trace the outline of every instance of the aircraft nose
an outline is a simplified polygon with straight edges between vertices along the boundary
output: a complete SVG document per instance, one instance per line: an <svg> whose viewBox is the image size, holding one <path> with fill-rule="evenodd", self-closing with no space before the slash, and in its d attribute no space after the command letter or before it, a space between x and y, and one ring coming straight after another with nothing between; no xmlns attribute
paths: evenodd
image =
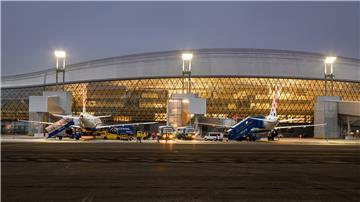
<svg viewBox="0 0 360 202"><path fill-rule="evenodd" d="M78 122L79 120L79 123L80 125L84 125L83 118L83 116L80 116Z"/></svg>

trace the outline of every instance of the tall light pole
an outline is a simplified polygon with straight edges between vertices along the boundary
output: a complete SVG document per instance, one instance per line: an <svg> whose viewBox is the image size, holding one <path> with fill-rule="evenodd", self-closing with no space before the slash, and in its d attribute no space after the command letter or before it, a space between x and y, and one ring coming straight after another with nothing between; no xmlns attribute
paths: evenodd
<svg viewBox="0 0 360 202"><path fill-rule="evenodd" d="M182 67L182 76L183 74L182 83L182 93L184 93L184 88L186 76L188 76L188 88L187 93L191 93L191 63L193 56L193 54L191 53L183 53L182 56L182 62L183 60Z"/></svg>
<svg viewBox="0 0 360 202"><path fill-rule="evenodd" d="M327 93L327 80L330 79L331 85L331 96L333 96L333 84L334 76L333 65L336 59L337 58L333 56L329 56L325 58L324 63L324 77L325 75L324 93L325 97Z"/></svg>
<svg viewBox="0 0 360 202"><path fill-rule="evenodd" d="M66 57L66 52L61 50L58 50L54 51L54 54L56 58L56 87L58 84L58 76L59 72L62 72L63 76L63 89L64 91L65 74ZM59 63L59 62L62 58L62 64L60 68Z"/></svg>

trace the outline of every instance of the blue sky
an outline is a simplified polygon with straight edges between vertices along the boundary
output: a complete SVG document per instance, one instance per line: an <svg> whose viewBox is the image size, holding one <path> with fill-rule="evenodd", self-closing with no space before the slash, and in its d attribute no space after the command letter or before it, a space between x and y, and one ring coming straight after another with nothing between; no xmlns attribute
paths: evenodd
<svg viewBox="0 0 360 202"><path fill-rule="evenodd" d="M146 52L185 49L212 48L258 48L303 51L337 55L347 57L360 58L359 50L360 44L359 37L360 22L359 18L360 2L355 2L1 2L2 53L1 70L2 75L18 74L47 69L55 65L53 53L54 49L65 49L69 56L69 62L74 63L101 58Z"/></svg>

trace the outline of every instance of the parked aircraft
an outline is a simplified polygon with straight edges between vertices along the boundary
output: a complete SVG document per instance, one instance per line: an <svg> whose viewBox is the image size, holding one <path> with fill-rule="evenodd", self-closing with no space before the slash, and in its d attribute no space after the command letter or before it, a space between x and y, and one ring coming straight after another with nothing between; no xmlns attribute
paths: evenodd
<svg viewBox="0 0 360 202"><path fill-rule="evenodd" d="M48 132L48 138L56 136L62 139L61 132L65 130L66 134L71 135L76 134L76 131L73 129L79 129L83 133L90 134L94 134L94 132L103 129L108 129L112 133L117 134L117 127L124 126L133 125L131 126L137 125L141 125L154 124L158 122L151 122L131 123L127 123L108 125L104 125L101 119L107 117L111 117L111 115L100 116L96 116L92 115L86 111L85 105L86 101L84 98L83 103L83 109L79 116L67 115L51 114L62 119L53 123L51 122L30 121L24 120L20 120L20 121L37 123L50 125L44 129ZM74 137L78 140L78 135Z"/></svg>
<svg viewBox="0 0 360 202"><path fill-rule="evenodd" d="M232 126L226 125L213 124L205 123L198 123L198 124L229 128L228 132L229 134L229 139L237 140L241 140L248 139L251 141L255 141L257 137L256 133L264 132L268 132L268 140L274 140L274 138L278 136L278 130L280 129L301 128L310 127L323 126L327 124L325 123L321 124L303 125L282 126L278 126L279 123L290 122L288 121L302 120L300 119L292 119L280 120L277 114L276 110L277 104L278 94L276 91L273 96L272 105L269 115L264 117L262 116L251 116L247 117L236 124Z"/></svg>

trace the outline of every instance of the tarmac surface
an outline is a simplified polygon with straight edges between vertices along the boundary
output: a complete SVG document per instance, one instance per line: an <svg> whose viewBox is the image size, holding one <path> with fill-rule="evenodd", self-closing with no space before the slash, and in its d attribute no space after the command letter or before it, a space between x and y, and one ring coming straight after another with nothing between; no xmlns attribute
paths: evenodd
<svg viewBox="0 0 360 202"><path fill-rule="evenodd" d="M148 141L144 143L109 141L105 143L101 141L44 141L40 139L36 142L18 141L10 141L2 140L1 147L2 201L80 201L84 202L97 201L360 201L360 144L316 144L289 143L279 141L274 143L260 142L231 142L211 143L200 141L178 141L171 143Z"/></svg>

